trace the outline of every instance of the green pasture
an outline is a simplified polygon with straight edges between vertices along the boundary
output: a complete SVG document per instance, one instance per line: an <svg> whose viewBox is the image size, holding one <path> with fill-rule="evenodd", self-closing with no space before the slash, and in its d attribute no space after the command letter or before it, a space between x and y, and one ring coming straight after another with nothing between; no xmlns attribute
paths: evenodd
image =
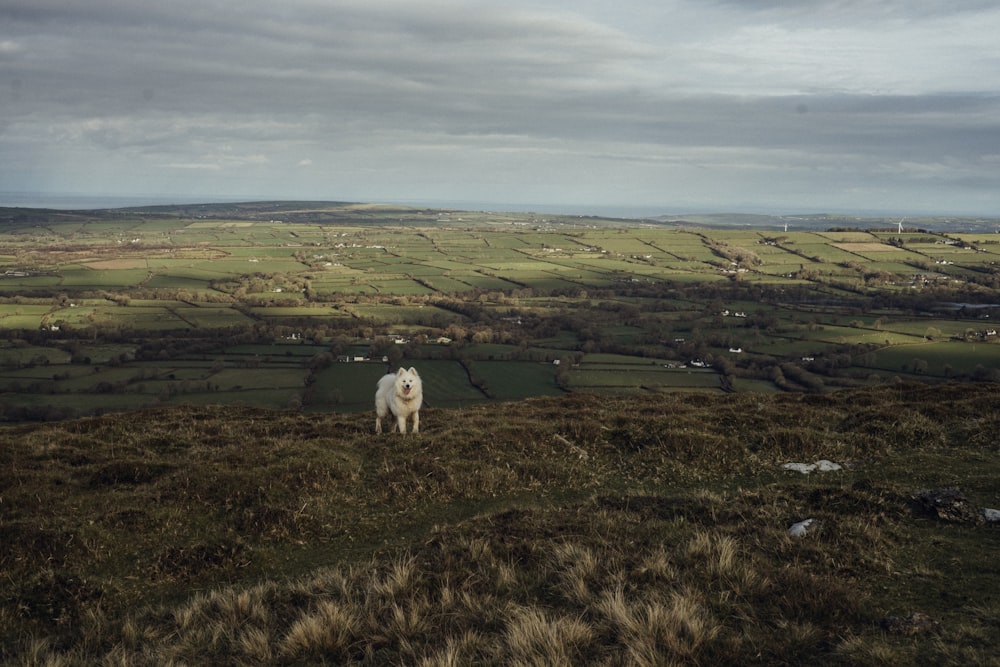
<svg viewBox="0 0 1000 667"><path fill-rule="evenodd" d="M54 364L69 363L70 354L58 348L16 344L4 343L0 345L0 367L25 365L29 363Z"/></svg>
<svg viewBox="0 0 1000 667"><path fill-rule="evenodd" d="M289 342L279 342L269 345L234 345L225 349L225 355L253 355L279 357L309 357L330 351L327 346L288 341Z"/></svg>
<svg viewBox="0 0 1000 667"><path fill-rule="evenodd" d="M923 338L906 333L889 330L888 328L865 328L850 326L841 326L829 324L824 324L814 327L802 325L799 329L790 335L796 338L808 341L820 341L844 344L873 343L883 344L888 340L896 344L905 344L918 342Z"/></svg>
<svg viewBox="0 0 1000 667"><path fill-rule="evenodd" d="M335 363L318 373L314 387L310 388L315 394L317 407L333 405L335 409L341 409L353 411L374 409L374 393L377 382L386 372L385 364L378 362L351 362L349 363Z"/></svg>
<svg viewBox="0 0 1000 667"><path fill-rule="evenodd" d="M427 304L412 305L378 304L352 304L350 308L358 317L371 320L382 325L413 323L417 324L434 321L444 324L463 321L465 317L451 311Z"/></svg>
<svg viewBox="0 0 1000 667"><path fill-rule="evenodd" d="M615 235L611 234L594 234L586 234L581 240L581 244L585 247L595 247L610 253L628 255L643 255L660 252L660 245L654 241L646 241L630 234Z"/></svg>
<svg viewBox="0 0 1000 667"><path fill-rule="evenodd" d="M579 340L574 333L566 331L561 331L554 336L543 339L537 339L532 341L532 347L548 348L560 351L572 351L578 349L580 344Z"/></svg>
<svg viewBox="0 0 1000 667"><path fill-rule="evenodd" d="M816 270L817 264L801 258L794 258L788 259L786 255L787 262L778 262L770 260L761 265L754 268L754 272L757 273L783 277L795 273L804 268Z"/></svg>
<svg viewBox="0 0 1000 667"><path fill-rule="evenodd" d="M93 373L93 369L81 366L60 365L56 366L44 365L32 365L27 367L15 368L8 366L8 362L0 354L0 393L16 391L29 391L33 393L47 393L54 392L58 383L66 379L73 378Z"/></svg>
<svg viewBox="0 0 1000 667"><path fill-rule="evenodd" d="M308 270L307 266L291 258L276 258L261 254L256 256L238 257L229 257L222 259L206 260L191 264L193 268L199 269L216 277L220 275L236 276L257 273L269 274L278 273L298 273Z"/></svg>
<svg viewBox="0 0 1000 667"><path fill-rule="evenodd" d="M646 335L646 330L640 327L624 325L619 325L615 326L604 326L599 329L601 335L606 337L617 343L625 345L630 345L636 343L638 339Z"/></svg>
<svg viewBox="0 0 1000 667"><path fill-rule="evenodd" d="M431 294L436 291L429 288L411 279L379 278L373 275L370 280L372 285L381 293L385 294L408 295L420 295Z"/></svg>
<svg viewBox="0 0 1000 667"><path fill-rule="evenodd" d="M0 275L0 292L6 292L15 294L32 290L52 289L58 286L62 283L62 277L56 274L48 275L26 276L10 276Z"/></svg>
<svg viewBox="0 0 1000 667"><path fill-rule="evenodd" d="M429 405L435 407L455 407L473 402L477 402L485 400L484 394L470 384L466 370L456 361L440 360L442 361L422 361L413 363L419 372L422 380L425 402ZM411 365L407 362L402 365L409 367Z"/></svg>
<svg viewBox="0 0 1000 667"><path fill-rule="evenodd" d="M614 366L626 365L633 366L651 366L656 367L661 366L666 361L664 360L628 355L605 353L590 353L584 355L580 363L581 367L586 367L591 365Z"/></svg>
<svg viewBox="0 0 1000 667"><path fill-rule="evenodd" d="M303 389L308 370L304 368L277 368L269 365L265 371L254 369L226 368L212 374L210 380L212 384L218 386L220 391L225 391L259 389Z"/></svg>
<svg viewBox="0 0 1000 667"><path fill-rule="evenodd" d="M342 280L345 278L353 278L367 275L365 271L350 267L342 264L338 265L322 266L318 271L309 271L313 284L327 280Z"/></svg>
<svg viewBox="0 0 1000 667"><path fill-rule="evenodd" d="M282 241L278 241L278 245L273 245L263 246L257 245L245 247L229 247L227 250L229 257L229 261L236 260L244 260L257 259L261 263L276 261L280 263L288 261L300 247L287 247ZM295 262L301 269L302 265Z"/></svg>
<svg viewBox="0 0 1000 667"><path fill-rule="evenodd" d="M427 284L433 287L435 291L445 294L454 293L459 293L471 290L473 287L472 283L464 281L458 274L449 276L436 274L425 278Z"/></svg>
<svg viewBox="0 0 1000 667"><path fill-rule="evenodd" d="M980 343L942 341L938 342L927 342L917 345L904 345L881 349L874 353L873 363L864 363L864 367L893 371L901 371L907 368L912 368L914 360L926 362L925 374L943 377L960 373L971 374L980 366L987 369L1000 368L1000 340L996 343ZM869 358L863 356L860 360L865 361Z"/></svg>
<svg viewBox="0 0 1000 667"><path fill-rule="evenodd" d="M715 371L698 369L667 369L663 368L646 370L623 367L591 370L582 366L571 370L568 376L569 388L574 391L612 391L675 390L694 388L705 388L720 389L719 375Z"/></svg>
<svg viewBox="0 0 1000 667"><path fill-rule="evenodd" d="M746 354L759 354L772 356L778 358L799 358L819 355L836 349L842 343L819 340L802 340L790 337L784 338L764 336L742 340L741 344Z"/></svg>
<svg viewBox="0 0 1000 667"><path fill-rule="evenodd" d="M528 276L521 273L515 273L510 276L510 279L529 287L540 290L553 290L578 289L586 286L578 282L568 279L559 278L551 274L535 274Z"/></svg>
<svg viewBox="0 0 1000 667"><path fill-rule="evenodd" d="M57 272L60 278L58 282L59 287L69 289L96 289L118 290L139 287L149 276L149 271L144 269L112 270L96 270L80 264L67 264L58 268Z"/></svg>
<svg viewBox="0 0 1000 667"><path fill-rule="evenodd" d="M144 282L144 287L148 289L159 290L183 290L196 293L213 291L208 282L213 278L205 277L199 277L181 276L164 273L159 273L154 275Z"/></svg>
<svg viewBox="0 0 1000 667"><path fill-rule="evenodd" d="M555 384L555 372L557 367L548 362L475 361L473 367L475 372L485 383L491 395L499 400L516 400L533 396L558 395L565 392Z"/></svg>
<svg viewBox="0 0 1000 667"><path fill-rule="evenodd" d="M845 231L815 232L812 234L832 243L858 243L881 242L879 238L870 232L862 230L847 230Z"/></svg>
<svg viewBox="0 0 1000 667"><path fill-rule="evenodd" d="M386 366L380 362L352 362L348 363L335 363L318 374L315 391L320 404L331 403L343 409L353 411L374 409L374 395L377 382L386 373ZM402 361L404 367L416 366L422 380L425 404L430 407L452 407L486 400L485 395L469 383L465 369L457 361L443 360Z"/></svg>
<svg viewBox="0 0 1000 667"><path fill-rule="evenodd" d="M215 361L173 360L166 361L134 361L129 363L127 369L133 369L134 375L142 377L145 382L161 381L165 383L188 381L192 382L203 381L215 372L212 367Z"/></svg>
<svg viewBox="0 0 1000 667"><path fill-rule="evenodd" d="M922 342L923 334L909 333L894 330L893 325L886 325L880 329L861 328L848 326L824 325L820 328L815 330L805 329L796 333L795 337L808 341L823 341L831 343L846 344L903 345Z"/></svg>
<svg viewBox="0 0 1000 667"><path fill-rule="evenodd" d="M467 344L463 349L463 355L469 358L477 360L492 361L503 361L517 359L523 351L520 346L514 345L491 343Z"/></svg>
<svg viewBox="0 0 1000 667"><path fill-rule="evenodd" d="M916 274L925 272L917 266L895 261L887 261L873 260L865 264L866 271L880 271L896 275L900 281L905 281ZM925 261L926 258L913 260L917 262Z"/></svg>
<svg viewBox="0 0 1000 667"><path fill-rule="evenodd" d="M232 274L224 270L225 264L221 266L216 264L226 261L224 260L188 262L185 264L178 264L156 272L153 278L160 280L173 278L206 282L213 280L223 279L232 275Z"/></svg>
<svg viewBox="0 0 1000 667"><path fill-rule="evenodd" d="M696 245L692 243L679 246L667 246L666 250L685 260L691 260L703 263L724 261L702 242Z"/></svg>
<svg viewBox="0 0 1000 667"><path fill-rule="evenodd" d="M290 356L294 357L309 356L327 350L327 348L319 346L288 344L243 344L228 346L220 358L231 356L235 360L244 359L250 357L281 357Z"/></svg>
<svg viewBox="0 0 1000 667"><path fill-rule="evenodd" d="M85 327L98 321L97 313L104 310L107 306L108 302L104 300L100 300L95 302L89 300L86 302L82 302L73 307L63 308L53 311L46 320L46 324L50 326L55 325L67 325L73 327Z"/></svg>
<svg viewBox="0 0 1000 667"><path fill-rule="evenodd" d="M938 338L956 336L963 336L970 330L977 330L990 328L987 321L979 327L967 320L957 320L952 318L940 319L921 318L913 320L893 320L883 325L883 329L918 337Z"/></svg>
<svg viewBox="0 0 1000 667"><path fill-rule="evenodd" d="M299 289L283 288L277 288L261 292L248 292L245 298L257 302L265 302L269 305L274 304L286 305L290 302L300 302L304 305L309 305L305 295Z"/></svg>
<svg viewBox="0 0 1000 667"><path fill-rule="evenodd" d="M411 261L407 261L396 264L389 264L403 277L433 277L438 276L443 272L440 268L432 264L422 262L420 263L415 263Z"/></svg>
<svg viewBox="0 0 1000 667"><path fill-rule="evenodd" d="M724 228L713 232L712 236L733 245L753 245L761 238L761 231L754 229Z"/></svg>
<svg viewBox="0 0 1000 667"><path fill-rule="evenodd" d="M713 234L712 239L725 243L729 246L741 249L759 258L762 264L790 262L800 258L794 251L794 245L776 244L767 242L765 238L758 234L739 239L718 238Z"/></svg>
<svg viewBox="0 0 1000 667"><path fill-rule="evenodd" d="M505 274L492 275L492 271L485 273L481 270L476 270L459 276L462 281L467 283L476 289L491 290L509 290L524 286L516 278L501 277Z"/></svg>
<svg viewBox="0 0 1000 667"><path fill-rule="evenodd" d="M225 229L235 227L239 227L248 229L258 223L247 221L203 220L205 221L194 221L190 222L185 225L185 230L210 230Z"/></svg>
<svg viewBox="0 0 1000 667"><path fill-rule="evenodd" d="M534 260L526 258L516 261L484 261L480 263L480 266L505 276L509 276L518 275L520 280L524 277L544 276L548 272L552 270L555 266L542 259Z"/></svg>
<svg viewBox="0 0 1000 667"><path fill-rule="evenodd" d="M457 255L450 255L446 257L442 255L435 255L428 260L423 266L434 269L433 275L446 275L452 272L467 272L474 271L479 267L475 263L467 261L461 261Z"/></svg>
<svg viewBox="0 0 1000 667"><path fill-rule="evenodd" d="M536 232L531 234L529 239L525 239L528 246L536 249L547 248L559 248L565 250L570 250L576 248L579 244L577 240L564 234L560 234L543 232Z"/></svg>
<svg viewBox="0 0 1000 667"><path fill-rule="evenodd" d="M484 260L495 261L517 261L525 258L525 251L521 251L500 247L495 248L491 247L482 249L460 248L453 250L442 248L442 252L447 254L439 257L464 263L469 266L480 267Z"/></svg>
<svg viewBox="0 0 1000 667"><path fill-rule="evenodd" d="M815 263L827 263L834 264L844 262L857 262L861 260L859 256L851 252L818 240L814 242L807 242L797 243L788 247L801 254L800 261L805 264L806 268L816 268ZM814 264L809 264L811 259Z"/></svg>
<svg viewBox="0 0 1000 667"><path fill-rule="evenodd" d="M75 308L73 314L78 316L72 320L68 319L61 313L58 319L63 318L68 322L77 326L85 326L89 323L105 326L118 326L124 328L152 331L160 331L174 329L184 329L191 328L191 324L178 316L169 309L153 307L127 307L111 305L93 309L84 320L79 319L79 314Z"/></svg>
<svg viewBox="0 0 1000 667"><path fill-rule="evenodd" d="M907 244L907 249L922 255L933 260L939 258L963 264L967 263L978 264L987 257L991 259L995 256L991 253L981 253L971 249L942 243L928 242Z"/></svg>
<svg viewBox="0 0 1000 667"><path fill-rule="evenodd" d="M484 232L480 238L470 238L463 244L470 248L475 249L479 249L488 248L492 250L501 249L522 249L536 245L533 239L527 237L523 234L518 234L506 232L502 233L496 233ZM442 244L448 244L456 242L452 239L442 239Z"/></svg>
<svg viewBox="0 0 1000 667"><path fill-rule="evenodd" d="M998 232L1000 227L992 233L978 232L954 232L946 234L946 238L959 240L965 243L972 244L982 245L982 247L988 247L996 244L1000 239Z"/></svg>
<svg viewBox="0 0 1000 667"><path fill-rule="evenodd" d="M124 385L138 374L136 368L122 367L91 367L91 372L87 374L73 374L68 378L59 380L56 384L60 392L83 393L110 393L100 391L99 385L103 383L112 384L120 383Z"/></svg>
<svg viewBox="0 0 1000 667"><path fill-rule="evenodd" d="M224 306L184 306L169 309L179 318L194 327L207 329L216 328L223 328L251 323L252 319L235 308Z"/></svg>
<svg viewBox="0 0 1000 667"><path fill-rule="evenodd" d="M74 343L77 355L89 359L91 364L102 364L106 363L110 360L123 356L127 358L133 357L137 346L132 344L90 343Z"/></svg>
<svg viewBox="0 0 1000 667"><path fill-rule="evenodd" d="M21 304L0 304L0 328L9 329L37 329L41 326L44 319L54 308L51 304L43 305Z"/></svg>
<svg viewBox="0 0 1000 667"><path fill-rule="evenodd" d="M321 280L313 281L311 287L312 291L319 295L328 296L337 294L344 295L373 295L379 293L374 286L356 278L345 278L334 280Z"/></svg>
<svg viewBox="0 0 1000 667"><path fill-rule="evenodd" d="M704 278L710 280L723 277L718 272L715 267L708 267L702 262L694 260L682 259L664 261L660 266L664 271L663 275L669 275L669 279L685 280L694 279L700 279Z"/></svg>

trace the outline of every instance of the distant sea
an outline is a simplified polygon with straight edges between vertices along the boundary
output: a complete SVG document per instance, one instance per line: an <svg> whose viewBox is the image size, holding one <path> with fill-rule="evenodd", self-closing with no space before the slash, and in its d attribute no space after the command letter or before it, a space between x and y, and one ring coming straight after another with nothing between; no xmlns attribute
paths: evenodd
<svg viewBox="0 0 1000 667"><path fill-rule="evenodd" d="M0 207L45 208L63 210L87 210L172 205L204 204L261 201L342 201L470 211L532 213L555 215L571 215L631 219L678 217L688 215L744 214L774 216L828 214L877 218L897 218L901 216L950 215L980 217L973 214L959 214L866 210L845 210L764 208L758 205L737 205L718 210L695 206L683 208L677 206L584 204L570 203L555 204L486 202L469 200L407 199L369 199L332 196L324 198L310 197L251 195L238 196L184 195L99 195L71 193L0 192Z"/></svg>

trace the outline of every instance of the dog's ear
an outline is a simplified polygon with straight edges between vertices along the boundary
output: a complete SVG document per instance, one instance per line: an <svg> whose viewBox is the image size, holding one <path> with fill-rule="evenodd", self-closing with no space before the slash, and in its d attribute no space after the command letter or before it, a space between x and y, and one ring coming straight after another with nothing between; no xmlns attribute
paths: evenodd
<svg viewBox="0 0 1000 667"><path fill-rule="evenodd" d="M397 372L396 375L398 376L402 376L405 372L404 368L402 367L400 367Z"/></svg>
<svg viewBox="0 0 1000 667"><path fill-rule="evenodd" d="M418 373L414 366L409 369L409 373L410 373L415 376L418 376Z"/></svg>

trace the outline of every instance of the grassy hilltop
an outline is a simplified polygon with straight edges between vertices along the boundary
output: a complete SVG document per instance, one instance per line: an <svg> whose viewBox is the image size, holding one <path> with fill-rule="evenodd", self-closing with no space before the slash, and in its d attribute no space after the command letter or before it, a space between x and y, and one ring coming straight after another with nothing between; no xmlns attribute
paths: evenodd
<svg viewBox="0 0 1000 667"><path fill-rule="evenodd" d="M642 220L420 209L330 202L252 202L93 211L0 210L0 634L0 665L173 664L656 665L661 664L1000 665L999 509L1000 245L995 219L868 220L827 216L768 218L728 215ZM375 379L395 365L417 366L428 397L420 436L373 435Z"/></svg>
<svg viewBox="0 0 1000 667"><path fill-rule="evenodd" d="M1000 649L1000 530L981 510L1000 507L999 402L994 384L898 385L821 394L670 394L617 397L582 394L426 411L420 436L373 436L373 414L272 411L255 408L178 406L0 429L0 662L13 665L166 664L829 664L833 665L996 664ZM804 474L783 467L784 463L838 462L842 469ZM815 519L802 536L789 535L791 525Z"/></svg>

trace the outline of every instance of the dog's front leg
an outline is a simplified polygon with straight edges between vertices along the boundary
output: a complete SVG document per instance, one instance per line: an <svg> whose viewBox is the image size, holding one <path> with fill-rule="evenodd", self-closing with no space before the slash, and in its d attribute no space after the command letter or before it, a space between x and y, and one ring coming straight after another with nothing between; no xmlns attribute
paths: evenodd
<svg viewBox="0 0 1000 667"><path fill-rule="evenodd" d="M413 412L413 420L412 433L419 433L419 412Z"/></svg>

